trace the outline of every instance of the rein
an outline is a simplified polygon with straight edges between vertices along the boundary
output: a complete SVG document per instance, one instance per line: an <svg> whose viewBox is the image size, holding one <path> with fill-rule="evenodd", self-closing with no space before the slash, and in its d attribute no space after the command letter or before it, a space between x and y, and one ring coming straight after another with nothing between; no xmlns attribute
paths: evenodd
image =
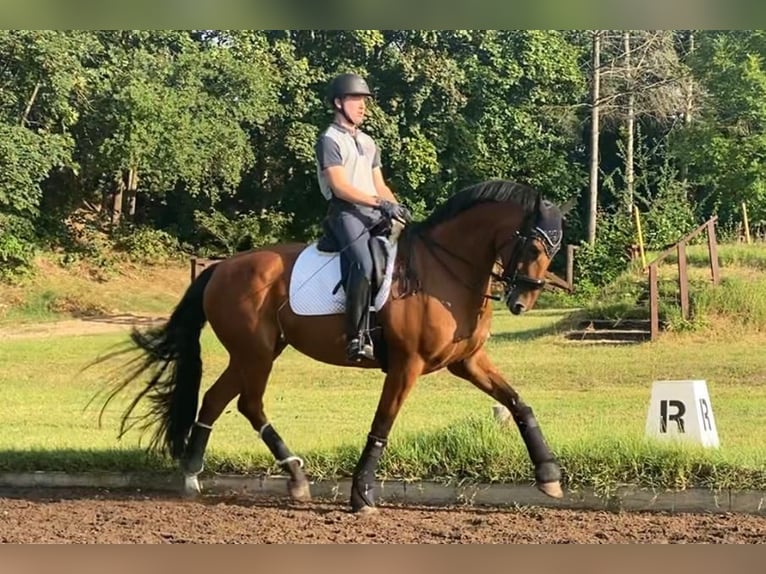
<svg viewBox="0 0 766 574"><path fill-rule="evenodd" d="M518 272L518 260L528 242L535 238L540 240L546 255L551 260L561 247L561 239L556 240L538 226L534 226L528 233L523 235L518 231L498 248L498 253L502 252L511 241L517 241L501 275L491 270L490 277L504 284L507 293L505 297L483 293L482 297L498 301L505 300L512 289L520 283L531 289L542 289L546 283L546 279L538 279ZM478 290L481 286L480 284L474 285L469 284L460 276L435 252L437 248L456 260L466 264L470 269L475 269L475 265L463 257L453 252L429 236L424 234L420 238L431 254L453 278L470 291ZM506 272L506 267L515 270L511 276Z"/></svg>
<svg viewBox="0 0 766 574"><path fill-rule="evenodd" d="M470 291L478 290L481 286L480 284L474 285L470 285L449 266L445 262L436 252L435 248L437 248L453 258L469 266L470 268L475 269L474 264L461 256L451 251L429 236L425 235L419 236L432 255L453 278ZM484 293L482 296L485 298L499 301L503 299L498 296ZM492 271L489 275L496 280L500 281L504 281L503 277Z"/></svg>

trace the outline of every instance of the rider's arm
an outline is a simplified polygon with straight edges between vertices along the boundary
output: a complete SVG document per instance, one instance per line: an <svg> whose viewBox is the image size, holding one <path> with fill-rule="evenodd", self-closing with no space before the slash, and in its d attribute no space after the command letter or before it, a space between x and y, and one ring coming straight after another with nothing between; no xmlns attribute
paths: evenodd
<svg viewBox="0 0 766 574"><path fill-rule="evenodd" d="M394 203L398 203L398 201L391 190L385 182L380 166L373 169L373 182L376 190L381 199L385 199Z"/></svg>
<svg viewBox="0 0 766 574"><path fill-rule="evenodd" d="M375 154L372 166L373 168L373 183L377 193L383 199L390 201L394 203L399 203L392 191L386 183L382 171L382 165L380 149L376 143L375 148Z"/></svg>
<svg viewBox="0 0 766 574"><path fill-rule="evenodd" d="M341 199L353 203L373 207L378 205L380 198L365 193L352 185L348 180L345 170L342 166L331 166L326 168L323 172L334 194Z"/></svg>
<svg viewBox="0 0 766 574"><path fill-rule="evenodd" d="M379 198L370 195L358 189L349 182L343 165L340 149L337 142L330 138L325 136L318 139L315 149L318 164L334 195L341 199L353 203L373 207L378 206Z"/></svg>

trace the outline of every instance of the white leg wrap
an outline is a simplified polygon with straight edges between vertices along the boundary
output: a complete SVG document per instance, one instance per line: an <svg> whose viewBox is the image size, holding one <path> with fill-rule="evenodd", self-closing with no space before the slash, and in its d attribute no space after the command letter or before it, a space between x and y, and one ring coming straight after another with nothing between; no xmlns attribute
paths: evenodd
<svg viewBox="0 0 766 574"><path fill-rule="evenodd" d="M213 427L210 425L205 424L198 421L197 422L196 420L195 425L205 429L212 430Z"/></svg>
<svg viewBox="0 0 766 574"><path fill-rule="evenodd" d="M304 468L304 463L303 459L297 456L291 456L284 459L276 462L281 466L288 463L292 461L298 461L300 468Z"/></svg>
<svg viewBox="0 0 766 574"><path fill-rule="evenodd" d="M269 421L262 426L258 432L259 432L259 436L262 436L263 432L267 427L271 426L271 424Z"/></svg>
<svg viewBox="0 0 766 574"><path fill-rule="evenodd" d="M190 475L186 474L188 475L184 475L184 490L187 495L201 494L201 489L197 475Z"/></svg>

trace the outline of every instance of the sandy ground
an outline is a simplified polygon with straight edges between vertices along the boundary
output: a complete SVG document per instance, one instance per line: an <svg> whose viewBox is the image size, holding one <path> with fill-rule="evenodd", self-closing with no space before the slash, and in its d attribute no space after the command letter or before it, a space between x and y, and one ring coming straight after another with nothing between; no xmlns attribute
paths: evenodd
<svg viewBox="0 0 766 574"><path fill-rule="evenodd" d="M0 542L7 543L504 543L760 543L766 541L766 517L730 514L680 514L579 511L533 508L502 509L485 507L432 507L383 505L375 515L363 517L350 513L346 504L317 501L300 504L281 499L259 499L235 496L208 496L192 501L163 493L123 492L86 489L1 489L0 494Z"/></svg>

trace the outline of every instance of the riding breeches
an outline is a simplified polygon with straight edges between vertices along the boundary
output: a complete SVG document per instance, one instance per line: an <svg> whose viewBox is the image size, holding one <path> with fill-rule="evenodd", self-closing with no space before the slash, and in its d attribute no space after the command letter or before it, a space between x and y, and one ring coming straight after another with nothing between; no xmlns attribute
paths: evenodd
<svg viewBox="0 0 766 574"><path fill-rule="evenodd" d="M328 221L330 228L338 242L341 252L341 264L343 276L348 276L348 272L352 267L357 266L367 280L371 282L373 271L373 260L369 248L370 230L380 223L380 218L366 215L359 210L332 210L328 216Z"/></svg>

